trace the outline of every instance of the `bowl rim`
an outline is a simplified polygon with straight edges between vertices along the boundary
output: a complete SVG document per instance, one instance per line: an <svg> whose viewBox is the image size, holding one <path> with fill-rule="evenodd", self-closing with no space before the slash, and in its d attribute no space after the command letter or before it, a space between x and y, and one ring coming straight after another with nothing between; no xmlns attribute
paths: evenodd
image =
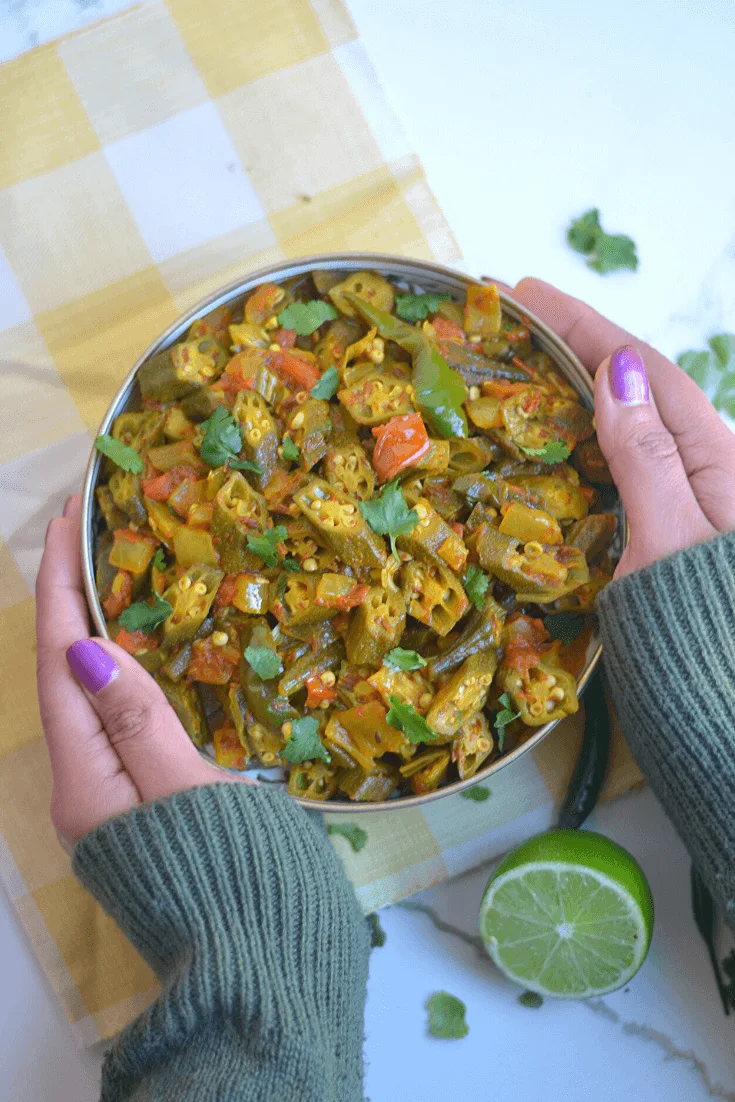
<svg viewBox="0 0 735 1102"><path fill-rule="evenodd" d="M357 252L334 252L281 261L247 273L200 300L177 318L140 356L122 382L109 406L96 435L106 433L131 394L141 365L153 355L177 340L199 316L244 294L269 278L285 279L317 269L353 271L364 269L387 272L415 283L421 283L421 276L451 284L458 291L478 281L460 271L430 261L381 253ZM482 781L486 781L539 745L562 720L555 720L542 726L511 753L498 759L465 780L457 780L432 792L368 803L339 800L314 801L295 796L290 797L302 807L331 814L366 814L416 808L443 797L459 793ZM99 635L109 639L95 584L93 553L94 490L102 457L93 444L85 472L82 495L81 530L81 549L83 584L91 618ZM566 363L565 377L569 376L569 367L579 378L572 383L593 408L593 389L591 377L576 355L546 323L499 288L501 304L511 314L527 319L529 326L560 367ZM600 640L577 681L578 695L582 694L601 658L602 646ZM619 506L626 543L628 535L627 519L621 502ZM233 772L221 766L200 750L211 764L225 773Z"/></svg>

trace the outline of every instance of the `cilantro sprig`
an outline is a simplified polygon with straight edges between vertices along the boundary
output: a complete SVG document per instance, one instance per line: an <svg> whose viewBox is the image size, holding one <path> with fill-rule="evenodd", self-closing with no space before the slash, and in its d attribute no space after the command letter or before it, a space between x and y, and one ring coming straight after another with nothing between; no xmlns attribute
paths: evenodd
<svg viewBox="0 0 735 1102"><path fill-rule="evenodd" d="M678 357L677 362L704 391L709 395L716 410L727 412L729 416L735 418L735 333L722 333L711 337L708 341L709 348L702 351L688 350Z"/></svg>
<svg viewBox="0 0 735 1102"><path fill-rule="evenodd" d="M295 302L284 308L278 316L278 321L281 327L295 331L299 336L307 336L314 332L326 321L338 318L338 312L334 306L321 300L316 299L305 303Z"/></svg>
<svg viewBox="0 0 735 1102"><path fill-rule="evenodd" d="M336 367L330 366L324 372L316 384L311 389L310 393L312 398L328 400L332 398L336 393L339 387L339 375Z"/></svg>
<svg viewBox="0 0 735 1102"><path fill-rule="evenodd" d="M264 471L263 467L257 461L244 459L229 459L226 464L233 469L251 472L257 475L263 475Z"/></svg>
<svg viewBox="0 0 735 1102"><path fill-rule="evenodd" d="M109 458L119 467L123 470L135 474L141 474L144 469L143 459L134 449L108 434L104 434L97 437L95 443L96 449Z"/></svg>
<svg viewBox="0 0 735 1102"><path fill-rule="evenodd" d="M239 428L233 416L222 406L218 406L207 420L202 423L204 434L200 448L201 457L212 467L222 466L229 461L237 459L242 446L242 441Z"/></svg>
<svg viewBox="0 0 735 1102"><path fill-rule="evenodd" d="M277 548L277 544L287 538L287 531L284 525L278 525L270 529L266 529L262 534L255 536L249 536L247 542L247 549L260 557L266 566L273 567L279 565L279 556Z"/></svg>
<svg viewBox="0 0 735 1102"><path fill-rule="evenodd" d="M409 293L404 295L397 296L395 300L395 313L404 320L412 323L426 318L430 314L435 314L438 310L441 301L449 300L451 296L447 294L427 293L413 294Z"/></svg>
<svg viewBox="0 0 735 1102"><path fill-rule="evenodd" d="M489 789L481 785L477 785L461 791L460 795L464 798L479 803L484 802L490 797L491 793Z"/></svg>
<svg viewBox="0 0 735 1102"><path fill-rule="evenodd" d="M509 693L505 692L499 698L499 702L503 707L497 714L493 724L498 736L498 748L502 752L504 747L505 731L506 727L520 716L520 712L516 713L512 712L512 703Z"/></svg>
<svg viewBox="0 0 735 1102"><path fill-rule="evenodd" d="M318 721L312 717L303 717L293 721L291 733L282 752L282 756L288 761L296 764L309 760L322 760L328 764L331 760L331 756L322 743L319 736Z"/></svg>
<svg viewBox="0 0 735 1102"><path fill-rule="evenodd" d="M482 571L476 564L470 564L464 577L463 582L464 587L467 597L475 606L480 612L483 609L490 580L489 576Z"/></svg>
<svg viewBox="0 0 735 1102"><path fill-rule="evenodd" d="M157 594L154 594L155 602L152 606L145 602L135 602L122 612L119 617L119 623L125 630L132 633L137 631L150 632L170 616L173 611L173 606L167 601L163 599Z"/></svg>
<svg viewBox="0 0 735 1102"><path fill-rule="evenodd" d="M283 671L283 667L280 656L269 647L261 646L248 646L244 652L244 658L260 679L264 681L273 679Z"/></svg>
<svg viewBox="0 0 735 1102"><path fill-rule="evenodd" d="M407 650L400 647L395 647L383 657L383 664L390 669L397 671L413 671L426 666L427 662L414 650Z"/></svg>
<svg viewBox="0 0 735 1102"><path fill-rule="evenodd" d="M360 852L366 844L368 839L367 831L355 824L328 823L326 832L330 835L341 836L345 838L355 853Z"/></svg>
<svg viewBox="0 0 735 1102"><path fill-rule="evenodd" d="M419 521L418 513L408 506L396 479L395 480L387 484L378 497L368 501L361 502L359 508L364 518L372 530L378 534L388 535L394 557L398 558L395 540L398 536L408 534Z"/></svg>
<svg viewBox="0 0 735 1102"><path fill-rule="evenodd" d="M162 572L166 570L166 565L165 556L162 548L158 546L152 560L152 565L158 570Z"/></svg>
<svg viewBox="0 0 735 1102"><path fill-rule="evenodd" d="M431 995L426 1004L426 1008L429 1014L428 1023L428 1031L433 1036L445 1039L460 1039L468 1035L469 1029L465 1019L466 1006L460 999L444 991L439 991Z"/></svg>
<svg viewBox="0 0 735 1102"><path fill-rule="evenodd" d="M571 222L567 232L567 241L572 248L586 256L588 266L602 275L625 269L635 271L638 267L638 260L635 243L631 238L625 235L609 235L601 227L599 209L593 208Z"/></svg>
<svg viewBox="0 0 735 1102"><path fill-rule="evenodd" d="M294 462L298 461L300 454L300 450L293 440L288 436L284 436L281 445L282 455L284 459L290 462Z"/></svg>
<svg viewBox="0 0 735 1102"><path fill-rule="evenodd" d="M416 744L432 741L438 737L436 732L432 729L421 715L417 713L412 705L401 701L399 697L392 695L390 699L390 708L385 719L388 724L403 732L409 741Z"/></svg>
<svg viewBox="0 0 735 1102"><path fill-rule="evenodd" d="M565 443L558 441L549 441L541 448L530 448L519 445L521 450L528 456L550 465L565 461L571 453L569 448Z"/></svg>

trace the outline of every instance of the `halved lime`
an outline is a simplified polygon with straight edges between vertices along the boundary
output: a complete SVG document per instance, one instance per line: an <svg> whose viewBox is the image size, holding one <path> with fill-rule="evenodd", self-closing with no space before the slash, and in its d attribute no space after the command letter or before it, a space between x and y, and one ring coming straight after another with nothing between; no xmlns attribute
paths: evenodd
<svg viewBox="0 0 735 1102"><path fill-rule="evenodd" d="M553 830L525 841L504 859L489 880L480 908L479 927L484 944L495 963L509 978L528 989L554 998L585 998L610 992L626 984L641 967L649 947L653 926L653 902L646 878L636 861L626 850L599 834L583 831Z"/></svg>

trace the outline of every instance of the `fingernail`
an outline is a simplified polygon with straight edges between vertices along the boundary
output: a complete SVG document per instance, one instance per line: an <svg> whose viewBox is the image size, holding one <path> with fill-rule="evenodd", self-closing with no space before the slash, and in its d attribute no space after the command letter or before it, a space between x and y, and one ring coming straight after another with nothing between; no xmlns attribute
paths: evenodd
<svg viewBox="0 0 735 1102"><path fill-rule="evenodd" d="M119 668L117 664L109 654L92 639L82 639L71 645L66 652L66 657L71 670L84 687L94 694L102 690L118 676Z"/></svg>
<svg viewBox="0 0 735 1102"><path fill-rule="evenodd" d="M643 360L639 352L631 346L624 346L616 351L611 357L610 366L610 383L613 396L624 405L631 406L646 404L650 401L650 394L648 378Z"/></svg>

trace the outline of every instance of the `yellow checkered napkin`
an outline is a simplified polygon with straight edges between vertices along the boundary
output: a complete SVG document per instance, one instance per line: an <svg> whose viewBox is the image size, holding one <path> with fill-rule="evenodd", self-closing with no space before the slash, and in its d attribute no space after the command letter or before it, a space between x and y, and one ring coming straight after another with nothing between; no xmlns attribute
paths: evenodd
<svg viewBox="0 0 735 1102"><path fill-rule="evenodd" d="M49 821L50 773L34 692L33 586L47 522L79 486L93 434L124 374L151 340L197 299L258 265L316 251L373 250L461 264L455 243L383 94L340 0L170 0L143 6L25 56L0 70L0 319L2 366L0 401L0 877L28 933L39 961L85 1044L113 1034L139 1012L155 993L154 977L113 924L77 884ZM492 798L482 805L453 796L416 811L366 816L369 844L353 855L342 838L334 838L367 911L488 858L522 836L547 824L572 767L580 726L573 723L492 782ZM622 743L618 742L609 791L621 792L639 778Z"/></svg>

